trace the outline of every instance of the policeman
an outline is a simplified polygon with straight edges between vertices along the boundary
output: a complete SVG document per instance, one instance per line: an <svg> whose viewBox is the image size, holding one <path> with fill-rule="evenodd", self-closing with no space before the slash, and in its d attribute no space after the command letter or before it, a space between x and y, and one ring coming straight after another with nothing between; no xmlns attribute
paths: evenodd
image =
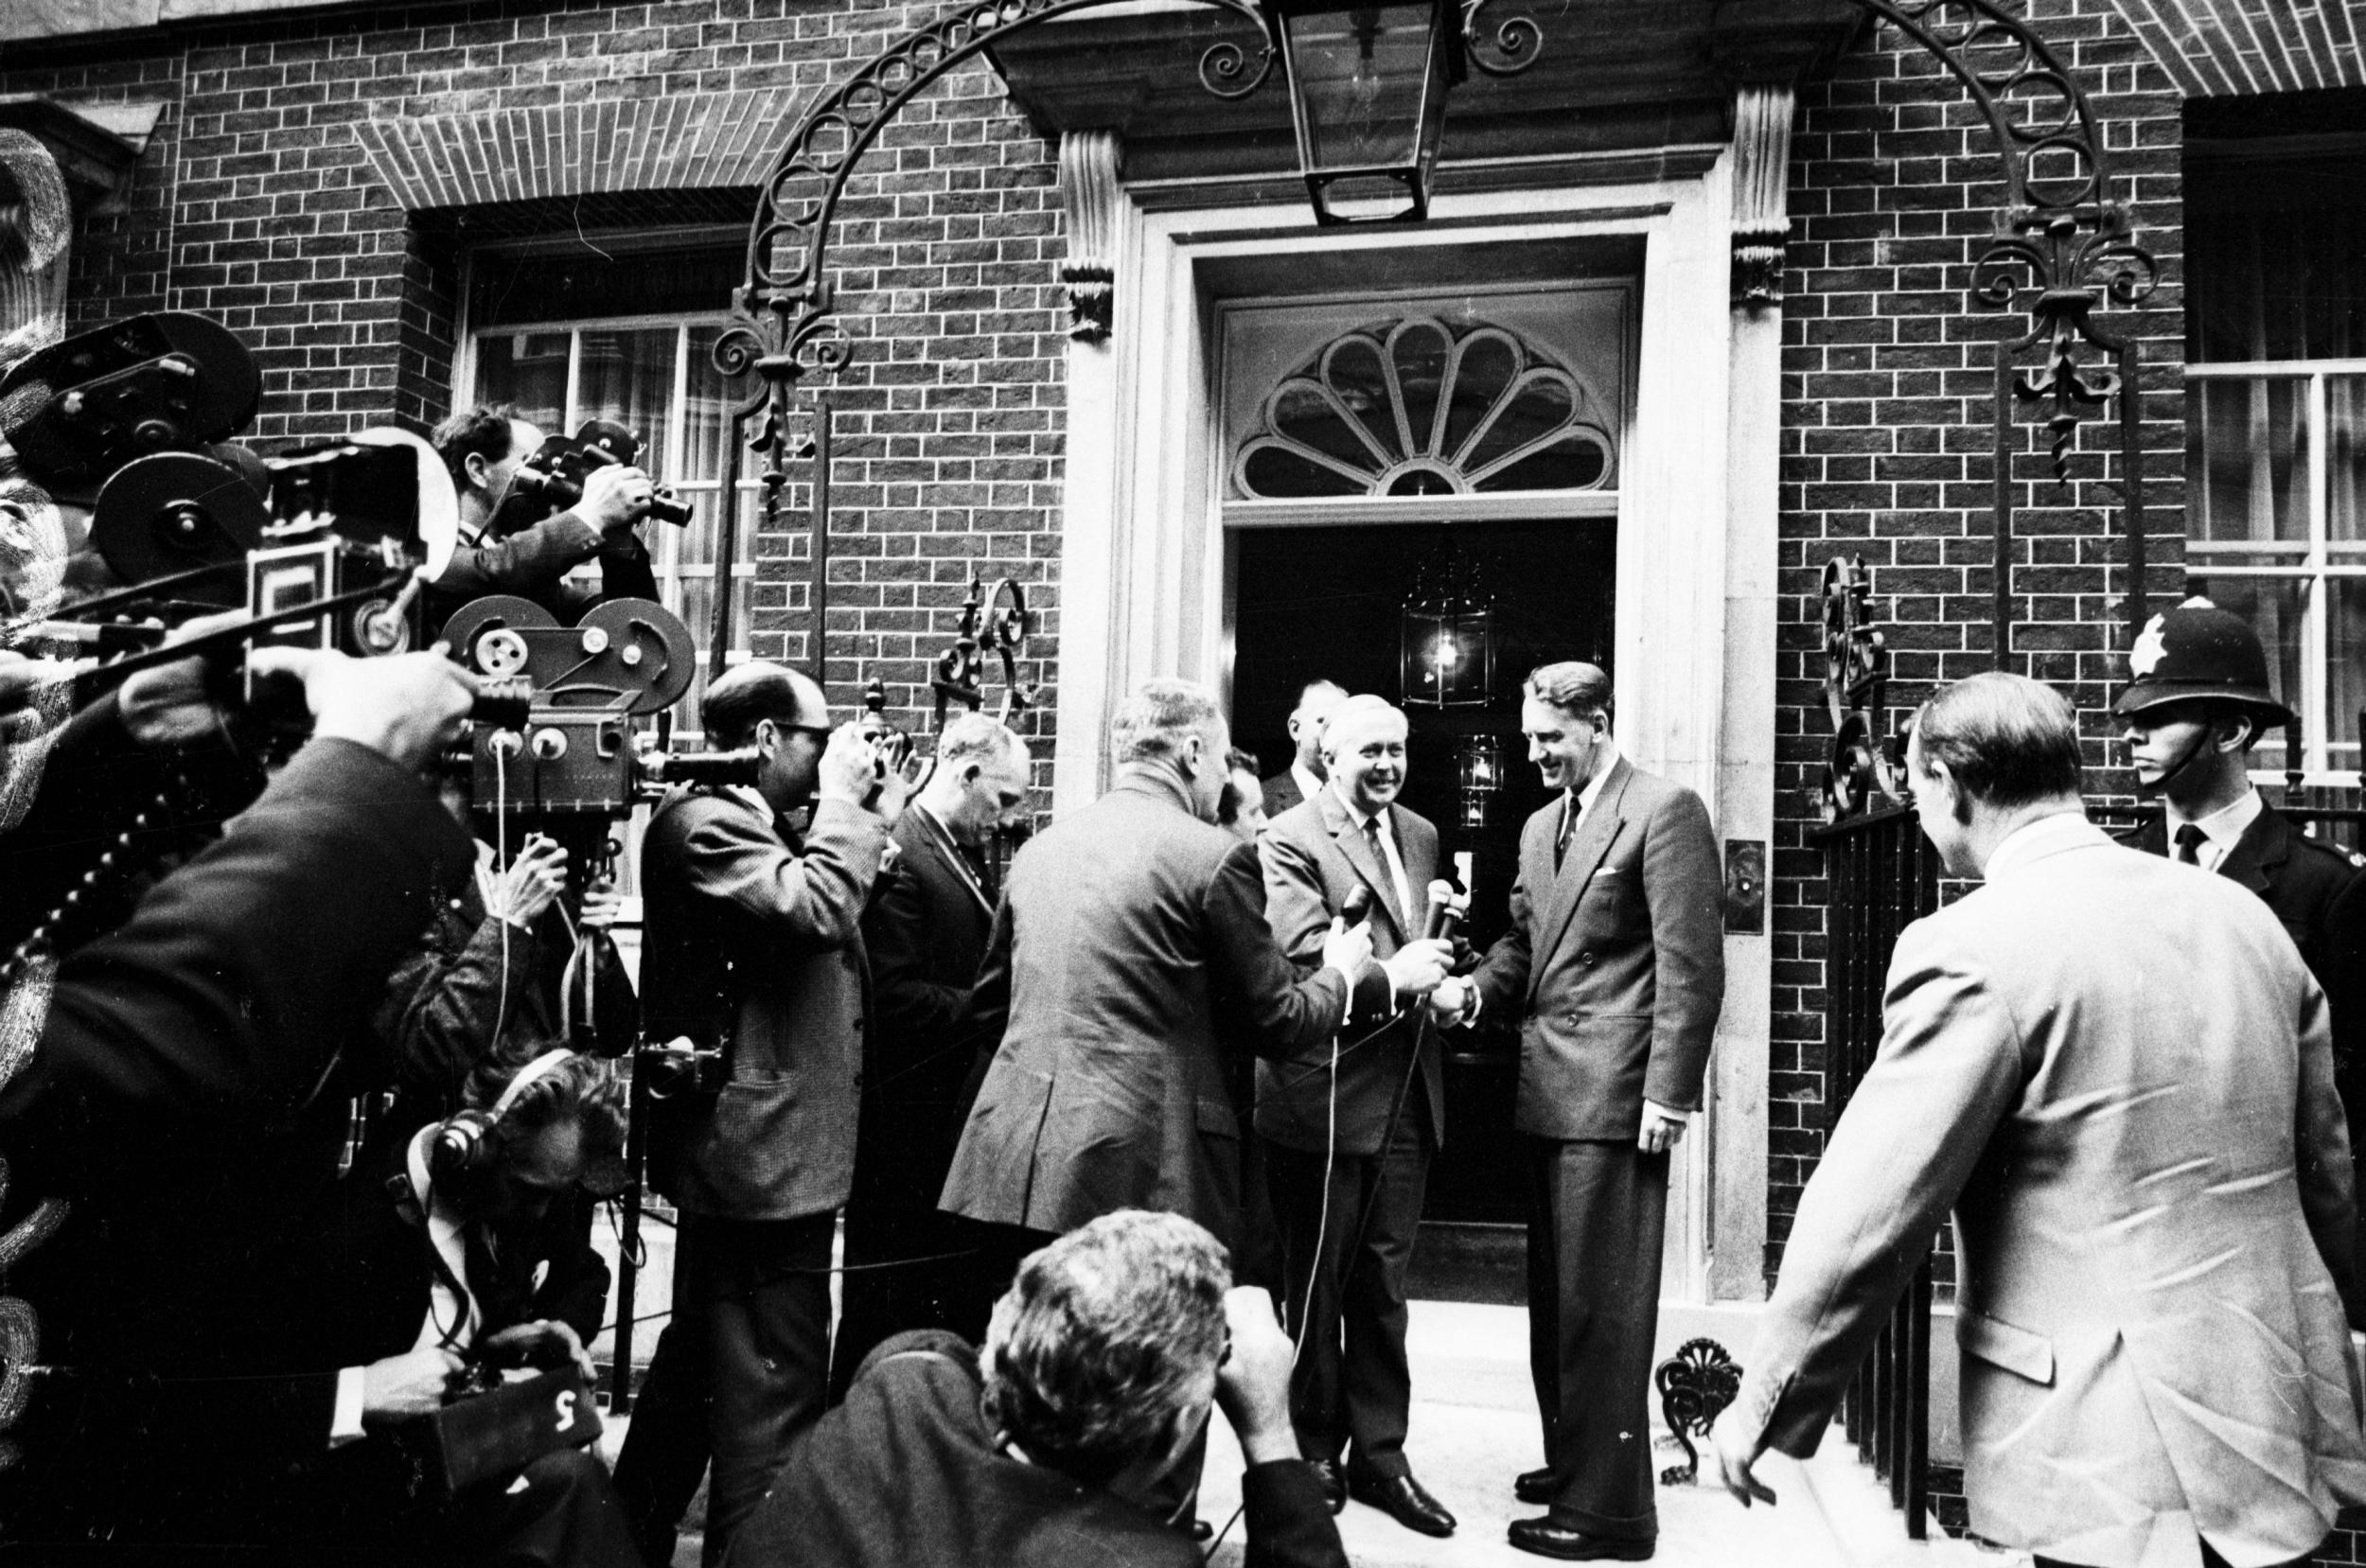
<svg viewBox="0 0 2366 1568"><path fill-rule="evenodd" d="M2264 646L2248 622L2198 596L2148 622L2129 653L2131 678L2115 702L2142 792L2161 798L2165 813L2125 839L2133 847L2193 863L2245 884L2270 905L2333 1003L2334 1049L2355 1151L2366 1121L2366 1000L2353 1000L2355 963L2344 958L2366 949L2366 885L2358 876L2361 858L2300 833L2289 819L2263 800L2249 778L2249 753L2267 728L2293 725L2294 714L2270 694Z"/></svg>

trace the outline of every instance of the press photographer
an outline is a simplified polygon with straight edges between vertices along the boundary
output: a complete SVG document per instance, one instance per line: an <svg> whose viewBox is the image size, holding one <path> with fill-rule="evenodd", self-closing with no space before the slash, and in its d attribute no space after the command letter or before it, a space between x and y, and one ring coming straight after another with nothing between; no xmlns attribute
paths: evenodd
<svg viewBox="0 0 2366 1568"><path fill-rule="evenodd" d="M586 1446L598 1433L587 1344L600 1329L609 1272L585 1237L580 1204L622 1186L625 1091L605 1062L562 1048L521 1062L513 1053L484 1064L469 1077L465 1109L444 1121L380 1140L289 1250L293 1291L313 1299L309 1339L292 1333L281 1344L291 1458L274 1497L256 1500L257 1517L347 1561L355 1553L424 1562L543 1563L627 1568L636 1562L602 1464ZM502 1378L528 1371L556 1374L501 1396ZM310 1429L312 1459L306 1463L304 1417L325 1418ZM517 1443L541 1449L521 1466L511 1457Z"/></svg>
<svg viewBox="0 0 2366 1568"><path fill-rule="evenodd" d="M567 623L605 598L658 598L649 552L635 530L662 501L650 475L627 460L581 465L581 477L554 494L552 464L535 462L550 443L539 429L504 405L482 405L454 414L436 427L430 440L444 461L460 499L460 543L429 592L429 619L437 626L461 604L486 594L511 594L529 599ZM597 592L565 580L573 570L593 560L600 564L601 585Z"/></svg>
<svg viewBox="0 0 2366 1568"><path fill-rule="evenodd" d="M336 1045L352 1037L396 959L416 937L416 911L468 872L469 844L420 778L421 769L457 736L473 701L474 679L438 654L361 661L323 652L257 650L252 666L300 682L313 735L221 839L152 890L122 927L64 957L36 1049L0 1093L0 1147L10 1158L11 1292L34 1305L42 1329L12 1321L7 1407L32 1396L0 1518L10 1541L196 1544L249 1541L285 1462L326 1446L327 1408L289 1404L279 1372L285 1346L313 1335L322 1303L296 1288L288 1251L304 1209L322 1191L313 1162L342 1134L344 1105ZM26 1365L56 1368L27 1386ZM49 1207L28 1217L26 1201L38 1193Z"/></svg>
<svg viewBox="0 0 2366 1568"><path fill-rule="evenodd" d="M652 1184L680 1210L671 1319L656 1347L616 1479L647 1559L670 1561L674 1530L711 1456L705 1558L717 1562L734 1526L758 1503L789 1439L821 1415L826 1386L834 1216L850 1193L870 994L860 921L904 804L905 783L853 723L833 727L821 688L804 674L754 661L728 670L705 690L700 715L714 746L754 746L762 759L755 786L683 786L658 805L644 838L645 1031L651 1040L685 1039L718 1055L723 1081L711 1089L680 1081L651 1130ZM801 835L786 817L810 802L813 818Z"/></svg>

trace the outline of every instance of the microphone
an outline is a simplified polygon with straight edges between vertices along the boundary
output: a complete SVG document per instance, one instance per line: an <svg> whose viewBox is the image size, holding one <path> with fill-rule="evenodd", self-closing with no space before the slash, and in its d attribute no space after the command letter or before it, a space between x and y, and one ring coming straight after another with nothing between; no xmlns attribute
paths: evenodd
<svg viewBox="0 0 2366 1568"><path fill-rule="evenodd" d="M1370 889L1360 884L1345 894L1338 917L1351 927L1365 923L1368 918L1374 901Z"/></svg>
<svg viewBox="0 0 2366 1568"><path fill-rule="evenodd" d="M1424 938L1451 941L1467 914L1468 897L1457 894L1452 884L1442 878L1431 881L1428 890L1429 907L1423 933Z"/></svg>

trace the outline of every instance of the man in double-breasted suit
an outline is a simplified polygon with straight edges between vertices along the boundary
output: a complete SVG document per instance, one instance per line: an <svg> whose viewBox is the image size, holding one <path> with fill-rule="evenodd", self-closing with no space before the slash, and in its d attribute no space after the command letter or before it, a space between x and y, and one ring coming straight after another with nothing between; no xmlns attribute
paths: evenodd
<svg viewBox="0 0 2366 1568"><path fill-rule="evenodd" d="M1530 1355L1547 1464L1516 1479L1519 1499L1550 1506L1546 1517L1512 1522L1509 1538L1521 1549L1567 1559L1648 1559L1657 1538L1648 1403L1661 1272L1669 1152L1698 1107L1723 986L1719 853L1704 805L1692 791L1633 767L1612 742L1610 680L1596 665L1569 661L1536 669L1524 686L1523 728L1545 783L1562 793L1525 825L1510 928L1471 978L1478 1008L1519 1015L1523 1039L1514 1128L1527 1137L1532 1184L1529 1250ZM1451 988L1437 999L1441 1008L1461 1000Z"/></svg>
<svg viewBox="0 0 2366 1568"><path fill-rule="evenodd" d="M1772 1497L1751 1468L1766 1448L1807 1456L1950 1206L1954 1211L1966 1490L1974 1532L2050 1562L2124 1567L2197 1559L2205 1564L2284 1564L2311 1552L2343 1503L2366 1498L2366 1452L2345 1311L2354 1210L2349 1149L2333 1082L2324 998L2269 909L2235 882L2114 845L2082 816L2076 718L2061 696L2022 677L1988 673L1949 687L1917 715L1907 767L1923 828L1952 875L1985 877L1986 886L1907 928L1889 964L1883 1040L1805 1190L1739 1397L1715 1434L1726 1484L1743 1497Z"/></svg>
<svg viewBox="0 0 2366 1568"><path fill-rule="evenodd" d="M946 1180L942 1207L973 1219L1050 1237L1122 1207L1181 1212L1232 1245L1239 1205L1239 1129L1223 1052L1230 1040L1268 1054L1326 1040L1344 1024L1388 1015L1391 991L1423 994L1444 975L1443 945L1415 943L1385 964L1370 959L1368 935L1333 923L1315 971L1301 979L1265 926L1257 850L1213 824L1228 743L1227 724L1204 687L1180 679L1153 679L1121 707L1112 726L1118 782L1097 803L1058 819L1015 857L972 1003L973 1019L995 1048Z"/></svg>
<svg viewBox="0 0 2366 1568"><path fill-rule="evenodd" d="M734 1525L758 1502L788 1439L821 1415L826 1390L834 1214L851 1191L870 980L859 925L903 802L903 783L852 724L832 729L821 688L800 673L754 661L728 671L706 690L700 715L715 745L756 747L762 757L756 787L679 788L655 808L643 844L644 1031L656 1042L680 1037L722 1048L729 1076L716 1094L684 1090L660 1102L650 1130L652 1182L680 1211L672 1303L618 1467L617 1481L646 1559L668 1562L676 1525L711 1457L705 1560L717 1561ZM810 800L813 818L801 837L782 819Z"/></svg>
<svg viewBox="0 0 2366 1568"><path fill-rule="evenodd" d="M863 924L874 1000L852 1193L846 1208L841 1313L832 1351L832 1398L839 1399L874 1346L892 1335L923 1328L949 1330L974 1344L981 1341L998 1281L980 1260L972 1229L936 1207L965 1111L963 1093L978 1053L964 1013L984 952L998 891L986 851L995 830L1018 819L1027 802L1030 762L1026 743L1005 725L982 714L966 714L948 722L938 740L933 773L894 828L895 862L882 876Z"/></svg>
<svg viewBox="0 0 2366 1568"><path fill-rule="evenodd" d="M1263 1140L1284 1258L1288 1318L1302 1346L1292 1382L1294 1418L1302 1446L1336 1506L1351 1492L1426 1535L1451 1534L1456 1521L1412 1476L1404 1453L1410 1401L1405 1282L1433 1154L1440 1145L1444 1123L1442 1052L1417 1011L1333 1059L1336 1038L1260 1064L1256 1134ZM1405 780L1405 715L1379 696L1355 696L1333 710L1324 731L1325 786L1272 822L1262 841L1268 925L1293 960L1313 961L1328 926L1356 888L1368 892L1373 954L1384 960L1421 934L1439 847L1436 827L1395 801Z"/></svg>

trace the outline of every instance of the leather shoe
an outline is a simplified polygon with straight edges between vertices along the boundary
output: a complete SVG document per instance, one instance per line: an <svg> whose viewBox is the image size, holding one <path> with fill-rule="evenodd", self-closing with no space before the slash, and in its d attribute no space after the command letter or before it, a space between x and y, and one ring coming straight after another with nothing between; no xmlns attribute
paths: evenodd
<svg viewBox="0 0 2366 1568"><path fill-rule="evenodd" d="M1510 1522L1508 1533L1510 1545L1525 1552L1565 1560L1648 1560L1654 1555L1654 1540L1606 1539L1571 1527L1559 1525L1548 1517Z"/></svg>
<svg viewBox="0 0 2366 1568"><path fill-rule="evenodd" d="M1540 1506L1550 1506L1561 1489L1561 1475L1548 1466L1520 1473L1515 1479L1514 1489L1516 1500L1523 1504Z"/></svg>
<svg viewBox="0 0 2366 1568"><path fill-rule="evenodd" d="M1350 1492L1355 1500L1385 1511L1407 1528L1433 1537L1451 1536L1457 1525L1456 1518L1408 1473L1392 1477L1357 1477L1350 1481Z"/></svg>
<svg viewBox="0 0 2366 1568"><path fill-rule="evenodd" d="M1348 1498L1348 1486L1339 1462L1336 1458L1312 1458L1307 1461L1315 1472L1321 1486L1323 1498L1331 1513L1334 1516L1342 1512Z"/></svg>

